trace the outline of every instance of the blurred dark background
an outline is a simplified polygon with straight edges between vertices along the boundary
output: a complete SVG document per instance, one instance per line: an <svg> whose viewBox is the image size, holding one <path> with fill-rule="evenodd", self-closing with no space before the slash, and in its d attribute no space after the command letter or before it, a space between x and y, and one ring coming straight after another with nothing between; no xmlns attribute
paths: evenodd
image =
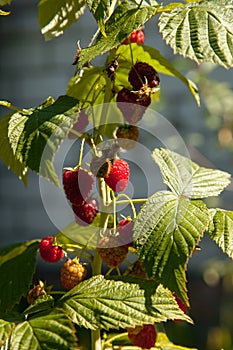
<svg viewBox="0 0 233 350"><path fill-rule="evenodd" d="M38 24L37 17L37 1L20 0L12 3L10 16L0 17L1 54L0 59L0 100L7 100L18 107L27 108L36 106L50 95L56 98L65 93L67 84L74 72L73 60L78 40L81 40L81 46L85 48L97 26L88 12L75 24L65 31L64 35L45 43ZM184 140L193 160L204 166L222 169L232 174L233 168L233 93L232 89L233 75L232 71L206 64L199 66L192 62L173 55L172 51L163 42L157 28L156 19L152 19L145 26L145 43L156 48L180 70L199 85L202 99L201 107L199 109L186 86L177 79L161 75L161 98L157 110L172 123ZM183 323L168 323L167 328L170 336L175 342L204 350L233 350L233 263L207 236L200 241L201 250L191 258L188 268L188 285L191 302L190 316L196 321L194 327ZM0 246L56 234L58 229L46 211L41 196L39 181L37 174L29 173L28 188L0 161ZM220 198L212 198L205 202L210 206L233 210L232 192L233 188L231 184ZM52 279L51 283L56 285L57 269L39 261L38 274L41 279ZM49 205L53 211L62 216L62 208L56 200L48 197ZM5 108L0 107L0 118L10 111ZM102 62L101 56L95 63ZM142 194L136 192L135 196Z"/></svg>

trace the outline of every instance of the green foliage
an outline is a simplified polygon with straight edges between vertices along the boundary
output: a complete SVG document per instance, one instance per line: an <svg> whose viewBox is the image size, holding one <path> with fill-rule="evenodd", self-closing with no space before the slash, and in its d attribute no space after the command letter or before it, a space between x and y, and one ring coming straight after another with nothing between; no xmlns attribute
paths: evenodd
<svg viewBox="0 0 233 350"><path fill-rule="evenodd" d="M19 302L22 296L25 296L30 286L35 269L36 263L36 256L39 243L35 242L27 242L23 244L16 244L11 246L7 248L2 248L0 251L0 273L1 277L0 284L0 312L4 312L9 311L13 308L15 304Z"/></svg>
<svg viewBox="0 0 233 350"><path fill-rule="evenodd" d="M231 258L233 258L233 212L228 210L225 210L217 208L218 209L213 209L210 211L211 215L211 220L207 234L208 233L210 237L210 238L214 240L223 251L225 253Z"/></svg>
<svg viewBox="0 0 233 350"><path fill-rule="evenodd" d="M112 2L111 0L87 0L87 4L89 8L97 22L100 30L103 36L106 36L104 20L106 16L107 15Z"/></svg>
<svg viewBox="0 0 233 350"><path fill-rule="evenodd" d="M22 350L29 349L42 350L55 349L60 350L64 349L69 350L77 350L77 340L75 336L75 330L74 326L66 314L61 310L54 310L51 312L45 312L30 318L22 323L18 324L15 328L11 336L10 343L10 347L15 350Z"/></svg>
<svg viewBox="0 0 233 350"><path fill-rule="evenodd" d="M156 341L156 347L152 348L151 350L155 349L164 350L198 350L196 349L192 349L185 347L173 344L168 338L166 334L163 332L158 332L157 338Z"/></svg>
<svg viewBox="0 0 233 350"><path fill-rule="evenodd" d="M77 21L79 17L83 14L86 6L86 0L78 0L74 1L70 0L41 0L38 5L38 18L41 31L45 38L45 40L50 40L64 33L64 30L68 28L71 24Z"/></svg>
<svg viewBox="0 0 233 350"><path fill-rule="evenodd" d="M213 62L228 68L233 67L233 58L232 54L233 42L233 5L231 0L208 0L197 3L192 2L183 7L175 8L171 13L162 13L159 19L159 27L164 39L173 48L174 52L190 58L198 62Z"/></svg>
<svg viewBox="0 0 233 350"><path fill-rule="evenodd" d="M60 186L52 163L53 157L59 146L62 141L75 121L79 108L79 103L77 99L67 96L60 96L55 102L52 98L48 98L44 103L37 107L26 110L22 110L6 116L1 120L0 127L3 126L0 131L0 135L2 139L1 144L1 153L3 161L9 166L22 178L26 181L26 176L28 168L34 171L52 181L58 186Z"/></svg>
<svg viewBox="0 0 233 350"><path fill-rule="evenodd" d="M6 339L10 336L14 328L14 323L13 323L0 319L0 346L1 346L5 343Z"/></svg>
<svg viewBox="0 0 233 350"><path fill-rule="evenodd" d="M186 276L185 278L186 265L189 258L207 226L209 221L208 211L204 203L200 201L195 201L191 202L185 198L179 197L175 194L165 191L161 191L150 197L141 209L137 217L134 227L134 236L136 240L137 252L148 274L153 277L171 290L188 305L188 298L186 294Z"/></svg>
<svg viewBox="0 0 233 350"><path fill-rule="evenodd" d="M230 182L230 174L219 170L210 169L201 167L189 159L167 149L155 149L152 154L153 159L159 166L164 183L175 193L179 196L183 196L194 199L205 198L218 195L222 192L224 188L228 186Z"/></svg>
<svg viewBox="0 0 233 350"><path fill-rule="evenodd" d="M129 280L123 281L106 280L103 275L98 275L87 280L81 283L63 296L60 300L57 305L66 311L73 322L81 326L91 329L104 328L104 329L117 328L124 328L128 326L134 326L138 324L158 322L179 318L191 322L190 318L181 311L175 301L170 291L166 290L160 285L153 281L138 280L134 280L129 284Z"/></svg>
<svg viewBox="0 0 233 350"><path fill-rule="evenodd" d="M83 49L80 54L78 62L77 69L80 69L85 63L90 61L97 56L106 52L114 48L122 42L131 32L139 27L144 23L150 18L156 14L157 7L145 6L144 5L140 7L135 3L133 7L131 4L124 3L118 6L110 18L106 21L105 26L105 31L106 37L101 33L98 35L95 44L90 47Z"/></svg>

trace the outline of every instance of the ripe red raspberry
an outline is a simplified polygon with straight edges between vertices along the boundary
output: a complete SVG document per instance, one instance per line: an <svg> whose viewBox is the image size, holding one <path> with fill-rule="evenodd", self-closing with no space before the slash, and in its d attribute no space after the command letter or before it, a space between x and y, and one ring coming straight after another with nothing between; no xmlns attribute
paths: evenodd
<svg viewBox="0 0 233 350"><path fill-rule="evenodd" d="M147 94L140 94L139 92L135 91L133 92L126 88L123 88L118 92L117 99L116 98L118 108L120 109L126 121L130 124L136 124L142 117L145 112L145 109L149 106L151 102L151 97Z"/></svg>
<svg viewBox="0 0 233 350"><path fill-rule="evenodd" d="M75 214L75 219L78 224L82 226L86 226L92 223L96 216L98 212L98 207L97 203L95 199L88 199L87 201L82 204L78 206L77 206L73 204L72 207L73 210Z"/></svg>
<svg viewBox="0 0 233 350"><path fill-rule="evenodd" d="M89 172L81 168L73 168L69 170L65 170L63 174L63 187L67 198L71 203L76 205L80 205L86 200L93 188L94 184L94 179L93 175Z"/></svg>
<svg viewBox="0 0 233 350"><path fill-rule="evenodd" d="M140 347L144 349L150 349L155 345L157 334L154 325L150 324L146 324L141 326L137 326L133 328L129 328L127 329L128 333L128 337L132 343L134 345Z"/></svg>
<svg viewBox="0 0 233 350"><path fill-rule="evenodd" d="M45 291L43 282L40 281L40 283L29 290L26 297L28 304L32 304L41 296L46 295L46 291Z"/></svg>
<svg viewBox="0 0 233 350"><path fill-rule="evenodd" d="M79 114L77 120L68 134L68 138L71 139L73 139L78 138L78 134L77 136L73 131L73 130L79 132L79 133L83 133L85 130L89 122L88 120L88 116L83 109Z"/></svg>
<svg viewBox="0 0 233 350"><path fill-rule="evenodd" d="M62 285L67 289L71 289L80 283L85 277L87 273L87 271L86 267L83 263L79 263L74 260L68 259L62 266L61 268L60 277Z"/></svg>
<svg viewBox="0 0 233 350"><path fill-rule="evenodd" d="M147 85L151 88L153 88L159 85L160 81L159 75L155 69L147 63L145 62L137 62L131 69L128 76L128 79L134 89L139 90L145 85Z"/></svg>
<svg viewBox="0 0 233 350"><path fill-rule="evenodd" d="M113 164L111 163L109 174L105 177L104 178L106 184L115 192L121 192L125 190L128 184L130 172L129 166L127 162L125 160L121 159L116 159L118 160L114 160Z"/></svg>
<svg viewBox="0 0 233 350"><path fill-rule="evenodd" d="M48 262L57 262L63 258L64 254L62 248L56 245L53 245L54 241L54 236L48 236L50 237L46 237L41 240L39 248L40 254L43 259Z"/></svg>
<svg viewBox="0 0 233 350"><path fill-rule="evenodd" d="M132 149L135 145L135 143L138 139L139 135L139 131L138 127L134 125L125 124L119 126L116 131L116 138L117 136L119 146L126 150L128 150Z"/></svg>
<svg viewBox="0 0 233 350"><path fill-rule="evenodd" d="M185 304L184 304L180 298L175 295L174 296L176 301L180 309L186 314L187 312L187 308ZM179 319L174 319L173 321L178 322L182 321Z"/></svg>
<svg viewBox="0 0 233 350"><path fill-rule="evenodd" d="M126 45L130 43L130 42L132 43L143 44L144 42L144 32L140 29L133 31L128 38L127 38L121 43L124 45Z"/></svg>
<svg viewBox="0 0 233 350"><path fill-rule="evenodd" d="M114 268L118 266L123 262L126 257L128 253L128 246L126 245L122 245L122 243L118 236L105 236L101 238L100 239L98 243L97 250L104 263L111 268Z"/></svg>
<svg viewBox="0 0 233 350"><path fill-rule="evenodd" d="M120 239L121 241L124 245L133 246L133 220L132 222L131 218L128 218L124 219L119 222L119 226L117 227L117 231L119 234Z"/></svg>

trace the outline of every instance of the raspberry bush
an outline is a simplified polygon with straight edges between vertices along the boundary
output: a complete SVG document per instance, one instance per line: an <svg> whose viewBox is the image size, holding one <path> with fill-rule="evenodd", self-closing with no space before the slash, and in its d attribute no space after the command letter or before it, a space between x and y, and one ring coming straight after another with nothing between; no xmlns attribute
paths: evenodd
<svg viewBox="0 0 233 350"><path fill-rule="evenodd" d="M204 199L219 195L230 184L230 174L220 170L201 167L190 159L185 147L179 152L157 132L157 138L151 148L151 164L158 167L165 187L146 198L135 198L132 188L137 174L130 157L131 151L137 154L138 163L144 163L139 149L143 141L143 132L152 133L160 92L167 94L163 76L168 75L180 80L186 85L199 107L200 101L198 86L175 68L156 48L143 44L146 40L143 30L150 18L157 17L159 30L164 40L175 52L200 64L207 61L230 69L233 65L233 5L231 0L215 0L164 4L153 1L80 0L73 2L67 1L41 0L38 5L40 29L46 40L50 40L61 34L88 9L95 18L98 28L87 48L78 47L74 59L74 75L69 81L66 92L55 101L51 96L34 108L26 109L14 106L9 101L0 101L1 105L11 110L0 120L0 158L26 184L29 170L51 181L63 191L65 204L72 214L73 221L55 236L47 236L41 239L14 244L0 250L0 322L1 326L0 343L4 349L24 350L39 349L95 350L106 349L189 349L172 343L166 334L166 322L184 321L194 323L189 315L190 303L186 277L187 264L203 235L208 235L229 257L233 258L233 211L208 207ZM33 282L38 261L37 257L42 258L45 264L55 263L60 271L61 288L55 291L48 281ZM61 164L62 176L57 175L53 163L54 156L65 140L75 147L77 164ZM105 53L102 66L93 65L93 59ZM0 15L12 15L7 11L1 10ZM141 180L140 186L146 186Z"/></svg>

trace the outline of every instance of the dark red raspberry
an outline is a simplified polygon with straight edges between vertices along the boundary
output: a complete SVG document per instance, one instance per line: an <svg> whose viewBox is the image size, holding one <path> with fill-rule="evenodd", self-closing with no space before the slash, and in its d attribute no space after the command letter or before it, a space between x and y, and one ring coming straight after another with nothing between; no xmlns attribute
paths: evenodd
<svg viewBox="0 0 233 350"><path fill-rule="evenodd" d="M121 192L125 190L128 184L130 172L129 166L127 162L122 159L118 159L113 161L113 164L111 163L109 174L105 177L104 178L106 184L115 192Z"/></svg>
<svg viewBox="0 0 233 350"><path fill-rule="evenodd" d="M140 29L133 31L128 38L127 38L121 43L124 45L131 43L129 42L133 43L142 44L144 43L144 32Z"/></svg>
<svg viewBox="0 0 233 350"><path fill-rule="evenodd" d="M75 214L75 219L78 224L82 226L86 226L92 223L96 216L98 212L98 207L97 203L95 199L89 199L81 205L77 206L73 204L72 207L73 210Z"/></svg>
<svg viewBox="0 0 233 350"><path fill-rule="evenodd" d="M83 263L79 263L74 260L68 259L63 265L61 268L60 277L62 285L67 289L71 289L77 285L85 278L87 271L86 267Z"/></svg>
<svg viewBox="0 0 233 350"><path fill-rule="evenodd" d="M46 292L44 288L45 287L43 282L40 281L38 285L36 285L28 291L26 298L29 305L33 304L40 296L46 295Z"/></svg>
<svg viewBox="0 0 233 350"><path fill-rule="evenodd" d="M144 349L151 349L155 345L157 334L154 325L150 324L146 324L141 326L137 326L133 328L129 328L127 329L128 333L128 337L132 343L134 345L140 347Z"/></svg>
<svg viewBox="0 0 233 350"><path fill-rule="evenodd" d="M74 139L79 137L78 136L73 130L78 132L82 134L85 130L89 122L88 117L88 116L83 109L79 114L77 120L68 134L68 138L70 139Z"/></svg>
<svg viewBox="0 0 233 350"><path fill-rule="evenodd" d="M146 94L141 94L136 91L134 92L126 88L123 88L118 92L117 99L116 98L118 108L120 109L126 121L130 124L136 124L142 117L145 112L146 107L150 106L151 100L150 95Z"/></svg>
<svg viewBox="0 0 233 350"><path fill-rule="evenodd" d="M186 314L187 312L187 308L185 304L184 304L180 298L175 295L174 296L176 301L180 309ZM174 319L173 321L178 322L182 321L179 319Z"/></svg>
<svg viewBox="0 0 233 350"><path fill-rule="evenodd" d="M94 184L94 179L93 175L89 172L81 168L76 169L76 168L69 170L65 170L63 174L63 187L67 198L71 203L76 205L80 205L86 200L93 188Z"/></svg>
<svg viewBox="0 0 233 350"><path fill-rule="evenodd" d="M39 248L40 254L43 259L48 262L57 262L63 258L64 254L62 248L56 245L53 245L55 238L54 236L48 236L50 237L46 237L41 240Z"/></svg>
<svg viewBox="0 0 233 350"><path fill-rule="evenodd" d="M139 131L138 127L134 125L125 124L119 126L116 131L116 138L117 136L119 146L126 150L129 150L135 147L135 144L138 139L139 135Z"/></svg>
<svg viewBox="0 0 233 350"><path fill-rule="evenodd" d="M131 218L127 218L125 219L124 219L119 222L119 226L117 227L117 231L119 235L121 241L124 245L133 246L133 226L134 224Z"/></svg>
<svg viewBox="0 0 233 350"><path fill-rule="evenodd" d="M104 236L99 240L97 250L104 263L111 268L114 268L118 266L123 262L126 257L128 253L128 246L126 245L122 245L122 243L119 237L120 236Z"/></svg>
<svg viewBox="0 0 233 350"><path fill-rule="evenodd" d="M160 81L160 80L159 76L157 72L152 66L145 62L137 62L131 69L128 76L128 79L134 89L139 90L145 85L147 85L151 88L157 87L159 85Z"/></svg>

